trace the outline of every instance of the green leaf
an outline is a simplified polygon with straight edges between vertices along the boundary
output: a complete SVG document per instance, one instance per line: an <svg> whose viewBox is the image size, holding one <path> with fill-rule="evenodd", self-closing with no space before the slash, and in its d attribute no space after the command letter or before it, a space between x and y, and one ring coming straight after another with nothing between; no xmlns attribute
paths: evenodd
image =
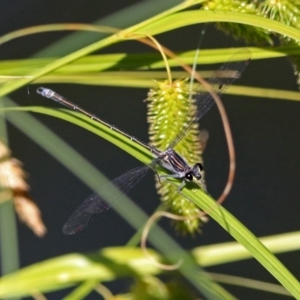
<svg viewBox="0 0 300 300"><path fill-rule="evenodd" d="M23 109L17 107L18 111L11 111L16 108L7 108L5 111L6 118L15 126L26 134L66 166L79 178L93 190L97 190L98 194L114 208L119 214L125 218L130 225L137 229L141 228L146 222L147 216L143 211L126 196L117 189L98 171L75 151L27 113L20 111ZM162 253L167 257L169 262L173 264L178 262L180 258L184 261L179 270L196 288L209 299L234 299L231 295L202 272L198 273L200 269L195 264L191 256L184 251L173 239L157 226L155 225L147 239ZM134 153L138 154L141 159L150 160L147 156L147 151L134 147L131 141L124 141L124 147L128 147L128 151ZM111 135L99 129L99 135L102 134L107 137L118 143L118 136ZM88 125L87 121L95 123L93 120L87 119L79 122L88 127L92 130L96 130L95 127ZM6 100L11 107L13 102ZM55 279L49 275L49 280ZM70 118L77 118L71 114ZM32 292L27 290L27 294ZM117 202L112 200L118 199Z"/></svg>
<svg viewBox="0 0 300 300"><path fill-rule="evenodd" d="M256 237L233 216L221 206L217 205L213 199L208 195L198 190L191 190L184 188L182 194L199 206L203 210L205 211L242 245L288 290L296 297L300 297L300 287L299 283L296 279L280 262ZM133 142L126 138L102 125L95 122L83 116L80 116L74 112L60 111L55 111L50 109L30 108L33 111L40 112L44 112L58 116L62 113L63 118L70 120L76 124L96 133L110 141L116 145L123 147L127 152L143 162L144 163L148 163L152 160L143 147L137 145ZM24 110L27 108L17 108L20 110ZM178 184L178 181L174 181Z"/></svg>
<svg viewBox="0 0 300 300"><path fill-rule="evenodd" d="M199 190L192 190L184 189L182 193L197 204L201 209L205 211L228 232L231 236L248 250L258 262L260 262L283 286L296 298L300 298L300 284L298 281L285 267L251 232L223 207L216 204L216 202L208 195Z"/></svg>
<svg viewBox="0 0 300 300"><path fill-rule="evenodd" d="M198 263L200 265L204 267L217 265L222 263L235 262L241 260L253 258L252 254L244 247L240 244L236 242L228 242L224 243L198 247L192 250L193 255ZM259 238L260 242L266 246L273 254L284 253L291 251L300 250L300 231L294 232L286 233L264 237Z"/></svg>
<svg viewBox="0 0 300 300"><path fill-rule="evenodd" d="M272 31L277 33L291 38L295 40L300 41L300 30L297 29L277 21L271 20L261 16L239 13L232 12L210 11L200 11L194 10L192 11L188 11L176 13L168 16L150 24L140 29L144 33L151 35L155 35L172 30L186 26L200 23L223 22L231 22L250 25Z"/></svg>

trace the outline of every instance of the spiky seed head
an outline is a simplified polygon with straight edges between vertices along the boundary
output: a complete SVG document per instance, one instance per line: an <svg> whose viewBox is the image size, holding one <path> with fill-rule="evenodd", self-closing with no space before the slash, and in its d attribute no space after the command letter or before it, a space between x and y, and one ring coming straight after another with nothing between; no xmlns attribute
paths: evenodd
<svg viewBox="0 0 300 300"><path fill-rule="evenodd" d="M157 86L149 91L147 100L148 106L148 115L150 142L153 146L161 150L165 150L169 144L178 133L190 120L194 115L196 111L196 107L193 99L191 99L188 87L187 80L177 80L172 83L166 80L162 82L157 82ZM184 198L178 193L177 188L166 182L160 183L157 179L156 185L162 201L169 210L175 214L186 216L198 215L200 212L199 208L192 202ZM202 162L201 153L202 155L199 134L199 126L195 123L182 141L175 147L176 151L184 157L192 165L196 163ZM175 228L183 233L194 233L199 231L201 220L197 218L184 221L174 222Z"/></svg>

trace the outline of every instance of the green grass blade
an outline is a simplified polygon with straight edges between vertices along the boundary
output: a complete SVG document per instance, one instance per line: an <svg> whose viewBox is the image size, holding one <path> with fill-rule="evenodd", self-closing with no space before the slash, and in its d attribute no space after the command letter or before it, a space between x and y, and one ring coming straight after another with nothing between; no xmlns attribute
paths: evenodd
<svg viewBox="0 0 300 300"><path fill-rule="evenodd" d="M150 74L149 68L152 69L165 68L165 64L159 53L128 54L126 53L116 53L112 54L90 55L79 59L52 72L52 74L83 74L88 73L88 75L109 69L110 71L115 70L128 70L145 69ZM3 61L0 62L1 75L16 75L24 76L36 71L46 65L54 62L58 58L52 58L34 59L26 59ZM251 47L247 47L251 53L251 60L282 57L289 55L294 55L299 53L299 47L293 46L285 47L269 47L263 48ZM235 48L222 48L218 49L206 49L201 50L201 55L198 57L197 64L212 64L225 62L238 50ZM193 64L195 50L183 52L177 53L178 57L186 64ZM176 67L180 66L179 60L173 59L169 59L170 66Z"/></svg>
<svg viewBox="0 0 300 300"><path fill-rule="evenodd" d="M6 115L9 121L54 156L74 173L79 178L93 190L97 190L98 192L108 203L112 204L113 208L134 228L139 229L147 220L145 213L126 196L112 186L112 184L95 168L55 135L25 112L21 112L22 107L18 112L12 112L10 108L6 110ZM184 261L179 270L196 288L209 299L233 299L233 297L204 274L199 275L199 269L189 254L185 252L182 248L161 229L156 225L152 230L148 238L151 243L172 263L177 263L180 258ZM134 146L129 142L124 141L122 147L127 148L129 153L134 153L139 154L139 159L151 160L138 147ZM104 128L98 132L117 142L117 137L115 138L106 133ZM111 203L110 199L118 199L118 201ZM9 105L13 106L12 102L7 100ZM100 192L99 185L104 187Z"/></svg>
<svg viewBox="0 0 300 300"><path fill-rule="evenodd" d="M296 298L300 298L300 283L270 251L243 225L232 215L221 206L217 205L211 197L199 190L195 191L184 189L183 194L196 203L199 207L205 211L216 221L236 240L248 250L255 259L259 262L292 294Z"/></svg>
<svg viewBox="0 0 300 300"><path fill-rule="evenodd" d="M252 97L257 97L275 100L283 100L300 101L300 92L284 90L261 88L244 86L240 86L234 85L236 86L231 86L226 93L233 95L245 96Z"/></svg>
<svg viewBox="0 0 300 300"><path fill-rule="evenodd" d="M26 111L44 114L58 118L69 122L86 129L100 136L125 151L139 160L145 164L150 164L153 157L151 153L143 147L139 145L133 141L125 137L121 134L79 113L70 110L64 109L54 109L43 107L15 107L13 108L6 108L6 111Z"/></svg>
<svg viewBox="0 0 300 300"><path fill-rule="evenodd" d="M200 265L204 267L216 265L224 263L235 262L241 260L253 258L252 254L243 246L236 242L226 242L207 246L203 246L193 249L192 253L196 260ZM300 231L295 232L287 233L263 237L259 238L260 242L266 246L272 253L276 254L281 253L285 253L291 251L300 250Z"/></svg>
<svg viewBox="0 0 300 300"><path fill-rule="evenodd" d="M283 287L277 284L273 284L268 282L264 282L256 280L234 276L222 274L218 274L209 272L209 275L211 275L213 279L221 283L223 283L236 286L240 286L246 288L255 289L261 291L292 297L292 295Z"/></svg>
<svg viewBox="0 0 300 300"><path fill-rule="evenodd" d="M295 40L298 41L300 40L300 30L277 21L271 20L262 16L231 12L209 11L192 10L194 11L188 11L176 13L168 16L150 24L144 27L140 28L140 33L146 33L150 35L155 35L186 26L201 23L224 22L230 22L250 25L272 31Z"/></svg>
<svg viewBox="0 0 300 300"><path fill-rule="evenodd" d="M202 209L208 212L211 217L213 218L226 230L242 245L280 282L295 296L296 295L300 297L300 286L298 281L293 276L279 261L255 236L227 211L222 207L216 205L213 199L200 191L195 192L184 188L183 194L193 201ZM127 144L122 145L130 155L134 153L135 157L145 163L151 162L151 158L146 156L143 149L135 149L136 145L132 141L128 141ZM64 111L63 114L63 118L71 119L77 115L78 119L76 118L76 124L84 127L96 133L95 127L88 127L91 125L86 125L86 122L93 123L91 120L85 117L79 117L75 112L70 113L70 116L65 117L68 112ZM117 133L109 130L109 133L104 131L108 128L103 128L96 134L98 134L119 146L120 141L118 139L123 137L113 136ZM34 111L43 111L57 116L62 112L38 108ZM87 119L82 124L78 120ZM106 127L99 124L99 128Z"/></svg>
<svg viewBox="0 0 300 300"><path fill-rule="evenodd" d="M30 74L31 78L23 78L9 83L4 86L0 89L0 97L5 95L17 89L18 88L27 84L42 76L47 74L55 70L80 58L98 50L114 44L128 38L128 34L134 33L144 26L162 18L168 15L184 9L188 7L201 2L200 0L199 1L195 0L196 1L186 1L168 10L149 19L120 32L116 34L89 45L62 58L58 59L52 63Z"/></svg>
<svg viewBox="0 0 300 300"><path fill-rule="evenodd" d="M133 25L138 23L142 20L145 20L172 8L172 7L181 3L181 0L162 1L156 2L154 6L152 0L147 0L133 4L115 12L97 21L93 24L98 25L112 26L115 28L126 28ZM44 49L34 56L36 57L57 56L66 55L69 53L87 45L95 42L103 38L106 34L95 34L87 32L76 32L53 44Z"/></svg>

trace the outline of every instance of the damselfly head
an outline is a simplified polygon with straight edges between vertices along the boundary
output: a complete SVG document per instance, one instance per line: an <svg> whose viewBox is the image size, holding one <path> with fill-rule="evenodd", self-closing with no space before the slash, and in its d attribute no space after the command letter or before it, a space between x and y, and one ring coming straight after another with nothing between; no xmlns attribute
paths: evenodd
<svg viewBox="0 0 300 300"><path fill-rule="evenodd" d="M191 172L192 172L194 178L195 176L196 180L200 180L202 177L203 168L202 164L198 163L196 163L193 167Z"/></svg>
<svg viewBox="0 0 300 300"><path fill-rule="evenodd" d="M186 181L193 181L194 177L196 180L200 180L202 177L203 168L202 164L198 163L196 163L191 170L192 171L187 172L184 177Z"/></svg>
<svg viewBox="0 0 300 300"><path fill-rule="evenodd" d="M55 93L51 90L43 87L39 87L37 90L37 93L42 95L42 96L47 98L51 98L51 96Z"/></svg>

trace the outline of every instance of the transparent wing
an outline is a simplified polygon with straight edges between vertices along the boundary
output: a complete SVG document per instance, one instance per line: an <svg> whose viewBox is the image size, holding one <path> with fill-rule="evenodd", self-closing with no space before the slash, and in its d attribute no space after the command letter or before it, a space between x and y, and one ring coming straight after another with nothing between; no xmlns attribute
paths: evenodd
<svg viewBox="0 0 300 300"><path fill-rule="evenodd" d="M247 49L242 49L236 53L224 64L215 72L211 78L207 80L216 94L220 97L228 88L236 80L241 77L242 72L243 72L249 63L251 55L250 51ZM215 102L211 95L203 88L199 92L194 95L196 106L197 104L197 111L195 116L188 123L169 144L168 148L174 148L187 133L191 128L193 124L201 119L209 110L215 103Z"/></svg>
<svg viewBox="0 0 300 300"><path fill-rule="evenodd" d="M110 207L108 203L100 196L96 193L93 193L75 210L66 222L63 227L63 233L69 235L77 233L83 230L97 214L107 211ZM138 167L127 172L114 179L112 182L120 191L124 193L128 193L137 183L143 179L150 168L147 165L142 167ZM112 201L118 201L118 199L112 199Z"/></svg>

